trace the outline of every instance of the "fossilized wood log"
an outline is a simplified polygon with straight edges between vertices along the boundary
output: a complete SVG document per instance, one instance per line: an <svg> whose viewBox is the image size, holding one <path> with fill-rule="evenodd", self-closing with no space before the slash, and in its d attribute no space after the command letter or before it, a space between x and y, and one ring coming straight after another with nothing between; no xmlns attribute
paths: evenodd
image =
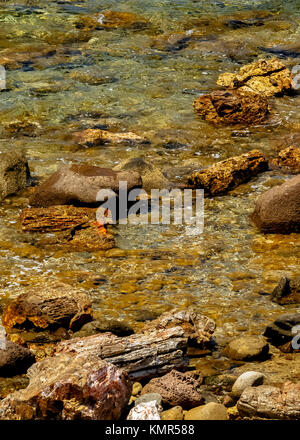
<svg viewBox="0 0 300 440"><path fill-rule="evenodd" d="M182 328L177 326L163 330L156 330L151 332L135 334L128 337L118 337L110 333L99 334L83 338L77 338L72 340L61 342L56 349L56 354L63 353L69 353L75 356L84 356L88 353L115 365L127 371L129 375L132 379L139 380L152 377L166 373L174 368L185 370L188 364L188 360L185 356L187 348L187 339Z"/></svg>
<svg viewBox="0 0 300 440"><path fill-rule="evenodd" d="M21 226L23 231L42 232L60 231L73 228L87 223L96 219L96 209L83 207L77 207L62 205L54 206L46 208L26 208L21 211L20 218Z"/></svg>

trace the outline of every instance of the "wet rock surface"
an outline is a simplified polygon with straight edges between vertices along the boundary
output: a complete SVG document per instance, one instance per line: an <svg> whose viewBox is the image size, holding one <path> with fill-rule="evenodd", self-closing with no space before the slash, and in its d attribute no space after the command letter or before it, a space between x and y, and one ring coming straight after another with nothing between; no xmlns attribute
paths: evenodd
<svg viewBox="0 0 300 440"><path fill-rule="evenodd" d="M175 370L160 378L154 378L143 388L142 395L148 393L159 393L162 397L164 403L171 406L180 406L184 409L189 409L200 405L205 402L199 388L202 382L202 377L197 377L197 374L188 372L186 373L182 373Z"/></svg>
<svg viewBox="0 0 300 440"><path fill-rule="evenodd" d="M300 384L298 383L287 382L280 388L264 385L257 387L250 387L245 389L238 402L237 406L240 414L250 417L256 417L274 419L298 419L300 415Z"/></svg>
<svg viewBox="0 0 300 440"><path fill-rule="evenodd" d="M194 109L197 114L201 116L207 121L218 125L219 124L233 125L238 124L260 124L266 119L270 111L269 105L267 99L262 95L246 90L241 90L229 89L225 91L215 91L208 95L204 95L198 98L194 102Z"/></svg>
<svg viewBox="0 0 300 440"><path fill-rule="evenodd" d="M290 342L297 333L293 332L293 329L299 325L300 325L300 313L293 314L284 314L278 317L272 324L267 326L265 330L264 335L266 337L271 341L273 345L277 346L281 346L285 344Z"/></svg>
<svg viewBox="0 0 300 440"><path fill-rule="evenodd" d="M132 172L117 172L110 169L96 167L89 165L69 165L62 167L39 186L36 189L29 201L30 205L36 207L48 207L54 205L96 204L98 192L102 189L108 189L114 191L119 191L119 181L126 181L128 190L142 185L141 179L138 173Z"/></svg>
<svg viewBox="0 0 300 440"><path fill-rule="evenodd" d="M30 287L27 291L11 301L3 311L2 324L8 332L15 328L19 328L50 329L62 327L73 329L78 329L84 324L92 319L92 314L91 303L86 294L67 285L60 282L53 281L39 285Z"/></svg>
<svg viewBox="0 0 300 440"><path fill-rule="evenodd" d="M25 373L30 366L35 362L35 358L33 354L30 350L3 338L0 338L0 376L3 377L16 376L14 375Z"/></svg>
<svg viewBox="0 0 300 440"><path fill-rule="evenodd" d="M300 276L294 279L290 279L286 277L283 277L275 288L271 294L271 298L273 302L283 305L286 304L300 304Z"/></svg>
<svg viewBox="0 0 300 440"><path fill-rule="evenodd" d="M220 86L231 89L238 88L247 91L249 89L256 93L261 94L267 97L288 93L292 91L293 87L293 76L290 70L277 58L267 60L262 59L254 63L242 67L237 74L226 73L219 76L217 83Z"/></svg>
<svg viewBox="0 0 300 440"><path fill-rule="evenodd" d="M300 151L299 147L295 146L290 146L286 148L281 150L280 150L277 157L273 159L270 163L271 167L276 169L277 168L297 173L300 171Z"/></svg>
<svg viewBox="0 0 300 440"><path fill-rule="evenodd" d="M300 190L300 175L292 178L281 185L276 186L270 189L258 197L254 211L251 217L254 222L261 232L270 233L287 234L300 231L300 198L299 194Z"/></svg>
<svg viewBox="0 0 300 440"><path fill-rule="evenodd" d="M257 336L241 336L232 340L226 347L223 352L226 356L230 358L235 360L246 361L252 361L258 359L262 360L267 358L269 350L268 344L263 337Z"/></svg>
<svg viewBox="0 0 300 440"><path fill-rule="evenodd" d="M80 145L89 147L94 146L103 145L107 143L118 144L131 144L135 145L142 144L146 144L150 142L146 138L139 136L134 133L130 132L124 133L115 133L99 129L86 129L86 130L79 132L74 133L74 141Z"/></svg>
<svg viewBox="0 0 300 440"><path fill-rule="evenodd" d="M203 188L206 195L212 196L226 193L228 191L249 180L253 177L262 172L267 170L268 166L267 161L262 153L257 150L253 150L240 156L230 158L215 164L211 167L203 170L192 173L188 178L188 183L197 188Z"/></svg>
<svg viewBox="0 0 300 440"><path fill-rule="evenodd" d="M0 402L0 418L12 420L73 420L79 418L85 420L118 420L126 407L131 393L131 383L126 373L114 366L94 356L83 356L73 357L64 353L54 357L48 358L33 365L28 372L30 382L27 388L9 395Z"/></svg>
<svg viewBox="0 0 300 440"><path fill-rule="evenodd" d="M11 152L9 153L0 153L0 201L7 196L15 193L21 190L25 187L28 182L30 178L30 173L27 160L24 153Z"/></svg>

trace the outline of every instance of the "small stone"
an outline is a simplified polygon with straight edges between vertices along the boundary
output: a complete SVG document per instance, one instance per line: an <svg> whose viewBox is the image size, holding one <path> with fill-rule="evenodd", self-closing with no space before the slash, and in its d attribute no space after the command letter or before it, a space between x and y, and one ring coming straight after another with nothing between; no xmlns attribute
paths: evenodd
<svg viewBox="0 0 300 440"><path fill-rule="evenodd" d="M278 153L278 156L271 161L270 164L272 168L286 168L294 172L300 172L300 149L296 146L289 146L289 147L282 150Z"/></svg>
<svg viewBox="0 0 300 440"><path fill-rule="evenodd" d="M235 406L235 402L229 395L225 395L223 400L223 404L226 408L230 408Z"/></svg>
<svg viewBox="0 0 300 440"><path fill-rule="evenodd" d="M86 324L77 332L73 334L73 337L81 337L79 338L90 336L99 333L110 332L120 337L124 336L128 336L134 333L132 327L128 325L126 321L120 321L103 317L103 318L96 319Z"/></svg>
<svg viewBox="0 0 300 440"><path fill-rule="evenodd" d="M300 277L296 277L295 279L290 279L286 277L283 277L273 291L271 295L272 301L281 305L290 304L300 304Z"/></svg>
<svg viewBox="0 0 300 440"><path fill-rule="evenodd" d="M30 366L35 362L35 358L33 354L30 350L19 345L4 338L0 338L0 377L9 377L24 373L25 373Z"/></svg>
<svg viewBox="0 0 300 440"><path fill-rule="evenodd" d="M269 346L262 336L241 336L232 340L225 348L223 353L228 357L235 360L244 361L251 361L259 359L266 359L269 351Z"/></svg>
<svg viewBox="0 0 300 440"><path fill-rule="evenodd" d="M261 385L263 385L266 379L265 375L259 372L252 371L248 371L240 375L236 381L235 382L232 388L232 395L237 398L239 398L243 392L247 387L253 387Z"/></svg>
<svg viewBox="0 0 300 440"><path fill-rule="evenodd" d="M161 420L170 420L168 421L175 420L183 420L183 418L184 416L182 407L178 406L176 406L172 408L161 413Z"/></svg>
<svg viewBox="0 0 300 440"><path fill-rule="evenodd" d="M157 401L147 401L149 402L140 403L132 408L127 418L127 420L161 420L161 416L160 415L162 411L162 409L157 403Z"/></svg>
<svg viewBox="0 0 300 440"><path fill-rule="evenodd" d="M156 402L158 407L160 407L162 403L162 397L160 394L156 393L145 393L136 399L135 404L136 405L138 405L142 403L146 403L151 401L155 401Z"/></svg>
<svg viewBox="0 0 300 440"><path fill-rule="evenodd" d="M228 420L229 418L225 406L221 404L211 402L203 406L198 407L190 410L186 412L184 419L187 420Z"/></svg>
<svg viewBox="0 0 300 440"><path fill-rule="evenodd" d="M74 133L74 138L76 142L80 145L87 146L93 146L102 145L106 143L118 144L122 143L129 144L142 144L149 143L148 140L131 132L123 133L115 133L99 129L86 129L86 130L79 132Z"/></svg>
<svg viewBox="0 0 300 440"><path fill-rule="evenodd" d="M142 386L139 382L135 382L133 385L132 390L132 396L136 396L141 392L143 387Z"/></svg>
<svg viewBox="0 0 300 440"><path fill-rule="evenodd" d="M277 346L281 346L288 343L292 341L292 339L297 335L293 331L294 328L300 325L300 313L296 313L292 314L285 314L280 316L271 324L267 326L265 330L264 335L273 345Z"/></svg>
<svg viewBox="0 0 300 440"><path fill-rule="evenodd" d="M25 187L30 178L30 173L27 161L23 153L10 152L8 153L0 153L0 201L4 199L6 196L14 194L19 191Z"/></svg>

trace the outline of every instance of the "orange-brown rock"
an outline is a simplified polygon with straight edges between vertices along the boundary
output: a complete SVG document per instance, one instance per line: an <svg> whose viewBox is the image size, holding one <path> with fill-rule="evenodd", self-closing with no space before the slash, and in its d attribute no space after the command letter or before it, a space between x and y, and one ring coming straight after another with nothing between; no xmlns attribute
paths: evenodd
<svg viewBox="0 0 300 440"><path fill-rule="evenodd" d="M217 163L206 169L192 173L188 179L189 184L197 188L203 188L206 195L213 196L223 194L243 183L248 181L253 177L262 172L268 170L268 162L262 153L257 150L253 150L240 156L233 157Z"/></svg>
<svg viewBox="0 0 300 440"><path fill-rule="evenodd" d="M14 392L0 402L0 420L7 420L118 420L127 406L131 393L132 385L126 372L92 355L74 356L68 354L61 354L57 356L47 358L33 365L28 371L30 382L27 388Z"/></svg>
<svg viewBox="0 0 300 440"><path fill-rule="evenodd" d="M86 130L74 133L74 141L80 145L87 146L93 146L102 145L106 143L113 143L120 144L118 143L133 144L138 144L149 143L148 140L131 132L123 133L115 133L99 129L86 129Z"/></svg>
<svg viewBox="0 0 300 440"><path fill-rule="evenodd" d="M280 151L279 150L278 156L271 161L270 165L274 168L281 168L285 169L285 167L288 171L299 172L300 170L300 151L299 147L295 146L290 146Z"/></svg>
<svg viewBox="0 0 300 440"><path fill-rule="evenodd" d="M90 208L69 206L67 205L63 205L59 206L51 206L47 208L26 208L21 211L20 218L21 226L23 231L42 232L60 231L77 227L91 222L92 221L96 221L96 209Z"/></svg>
<svg viewBox="0 0 300 440"><path fill-rule="evenodd" d="M20 295L9 303L3 311L2 324L8 332L14 328L35 329L47 329L52 330L60 327L69 328L73 330L78 330L86 323L92 320L92 312L91 303L86 294L67 285L58 281L54 280L46 283L45 282L28 288L25 293Z"/></svg>
<svg viewBox="0 0 300 440"><path fill-rule="evenodd" d="M217 83L219 85L231 89L239 88L246 91L250 89L254 92L269 97L276 95L280 95L291 92L293 88L293 76L290 70L289 70L278 58L266 60L262 59L251 64L243 66L238 72L237 74L229 73L225 73L219 76Z"/></svg>
<svg viewBox="0 0 300 440"><path fill-rule="evenodd" d="M270 110L267 99L262 95L247 90L235 89L229 89L224 91L218 90L206 95L201 96L194 101L194 109L197 114L201 116L207 121L218 125L221 124L229 125L242 124L261 124L267 117Z"/></svg>

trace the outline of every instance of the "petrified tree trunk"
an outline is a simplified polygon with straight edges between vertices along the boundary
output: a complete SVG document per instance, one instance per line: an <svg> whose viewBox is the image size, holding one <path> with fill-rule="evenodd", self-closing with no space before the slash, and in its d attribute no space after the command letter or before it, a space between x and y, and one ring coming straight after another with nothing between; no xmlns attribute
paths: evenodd
<svg viewBox="0 0 300 440"><path fill-rule="evenodd" d="M83 338L78 338L60 343L57 348L56 353L69 353L79 357L90 353L97 357L115 365L127 371L130 377L135 380L139 380L155 376L166 373L174 368L179 369L185 369L188 364L188 360L185 356L187 345L187 340L184 331L180 326L175 327L163 330L157 330L147 333L142 333L120 338L110 333L101 334Z"/></svg>

